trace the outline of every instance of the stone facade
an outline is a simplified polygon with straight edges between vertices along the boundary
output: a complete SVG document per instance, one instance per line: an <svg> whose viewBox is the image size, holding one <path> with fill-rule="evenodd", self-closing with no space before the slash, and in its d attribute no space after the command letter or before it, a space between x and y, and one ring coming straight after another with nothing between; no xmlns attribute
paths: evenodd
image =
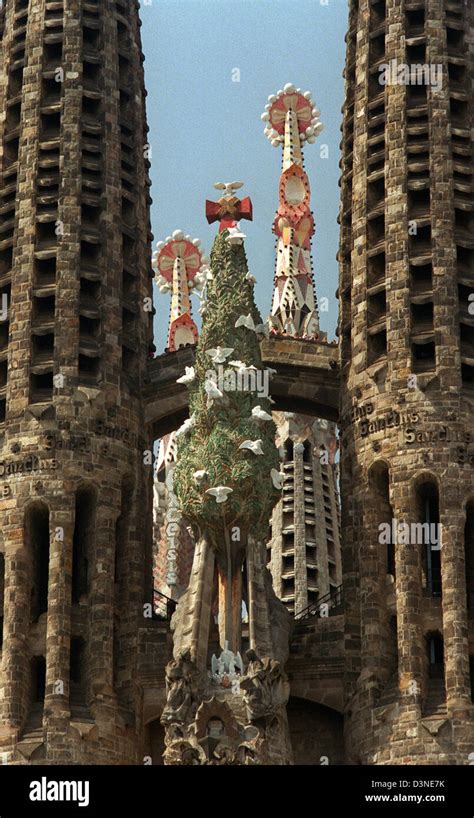
<svg viewBox="0 0 474 818"><path fill-rule="evenodd" d="M147 135L138 6L134 0L7 0L0 21L0 295L8 307L7 321L0 322L0 520L0 753L7 764L162 763L167 696L179 711L181 693L199 681L184 656L173 655L169 622L152 614L152 441L178 427L188 412L186 390L174 382L194 359L189 347L152 361L152 312L141 308L151 294ZM234 739L231 754L244 764L254 759L256 731L240 732L239 723L261 720L262 693L281 709L278 730L292 738L294 761L313 763L410 764L467 764L474 749L472 702L474 641L473 320L470 304L474 286L472 234L472 5L460 0L352 0L350 5L343 132L340 267L340 346L290 337L262 340L262 362L278 371L271 384L275 412L300 412L338 421L337 400L340 386L343 605L294 623L285 681L283 652L265 664L251 654L242 696L229 692L194 714L199 736L190 756L216 757L222 725ZM286 643L288 616L272 597L264 544L253 544L248 564L252 633L242 627L242 647ZM204 539L194 550L197 580L175 623L182 640L196 644L205 619L209 624L208 652L219 651L219 630L211 614L212 563ZM378 68L390 60L442 65L442 86L391 84L380 86ZM428 542L402 538L405 524L431 524ZM283 753L266 756L273 764L291 760L291 749ZM391 536L381 540L381 524L387 524ZM208 653L197 658L204 672ZM214 760L226 760L227 746Z"/></svg>
<svg viewBox="0 0 474 818"><path fill-rule="evenodd" d="M141 692L136 680L138 626L143 623L144 578L151 575L151 518L142 514L143 501L151 504L151 487L142 458L148 443L144 436L143 407L138 399L152 338L152 315L139 307L151 293L148 161L143 157L147 136L144 107L144 88L137 2L104 0L100 2L10 0L6 3L1 56L0 121L2 234L0 244L0 288L8 298L8 322L0 325L2 491L0 505L4 598L3 640L1 657L0 748L8 762L114 763L141 758Z"/></svg>
<svg viewBox="0 0 474 818"><path fill-rule="evenodd" d="M189 583L195 543L192 531L180 514L178 502L173 490L173 474L176 463L176 441L173 434L164 437L160 442L158 460L153 492L153 568L154 588L159 595L155 602L158 609L163 609L167 604L165 597L176 601L184 593Z"/></svg>
<svg viewBox="0 0 474 818"><path fill-rule="evenodd" d="M474 319L468 307L474 288L474 261L472 239L472 90L473 6L460 0L363 1L350 3L343 133L340 280L343 577L345 610L346 750L349 763L466 763L474 744L469 666L474 647L473 612L466 593L466 579L472 584L474 497L472 422L474 401ZM395 60L400 65L426 64L441 68L442 81L380 84L380 66ZM427 542L414 532L409 538L380 539L380 525L394 520L402 525L433 523Z"/></svg>
<svg viewBox="0 0 474 818"><path fill-rule="evenodd" d="M267 545L269 564L276 593L292 614L298 616L310 605L334 591L341 584L341 554L339 534L339 501L337 479L337 466L334 461L337 445L335 424L305 416L274 412L273 416L277 427L276 443L279 449L284 476L283 497L272 511L271 538Z"/></svg>

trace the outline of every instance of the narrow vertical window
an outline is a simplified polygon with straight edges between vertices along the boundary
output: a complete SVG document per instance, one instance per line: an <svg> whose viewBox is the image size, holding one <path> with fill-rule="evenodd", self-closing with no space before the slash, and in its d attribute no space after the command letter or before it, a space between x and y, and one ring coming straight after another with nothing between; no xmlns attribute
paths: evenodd
<svg viewBox="0 0 474 818"><path fill-rule="evenodd" d="M45 504L41 503L28 508L26 515L26 541L31 557L33 570L32 575L31 608L31 617L33 622L37 621L41 615L47 611L48 602L49 561L50 543L49 520L49 510Z"/></svg>

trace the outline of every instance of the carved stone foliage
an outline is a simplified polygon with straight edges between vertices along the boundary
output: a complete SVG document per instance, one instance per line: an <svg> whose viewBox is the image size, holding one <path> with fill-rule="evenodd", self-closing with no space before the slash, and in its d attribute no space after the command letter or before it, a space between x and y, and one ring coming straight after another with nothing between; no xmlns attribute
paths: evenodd
<svg viewBox="0 0 474 818"><path fill-rule="evenodd" d="M164 762L169 765L246 765L274 763L273 756L276 746L280 748L279 756L284 760L277 763L286 763L287 757L285 737L285 724L284 709L289 693L289 685L280 663L267 657L260 659L254 651L247 651L248 666L246 675L241 677L239 689L234 691L226 690L206 698L206 676L198 671L188 650L168 664L166 671L167 701L161 720L166 728Z"/></svg>
<svg viewBox="0 0 474 818"><path fill-rule="evenodd" d="M165 746L164 760L166 765L246 765L262 763L262 741L259 730L251 725L243 726L237 721L228 703L213 697L202 702L197 710L195 718L188 726L174 724L168 725L165 738Z"/></svg>
<svg viewBox="0 0 474 818"><path fill-rule="evenodd" d="M246 676L241 680L240 687L245 691L244 698L248 719L252 722L263 718L270 719L276 715L281 707L285 706L288 700L290 685L279 661L266 657L261 660L253 650L249 650L246 654L248 664Z"/></svg>
<svg viewBox="0 0 474 818"><path fill-rule="evenodd" d="M166 667L166 685L167 701L161 719L162 725L179 724L186 724L191 721L196 710L196 704L202 684L201 674L191 658L191 654L189 650L182 653L176 660L172 660Z"/></svg>

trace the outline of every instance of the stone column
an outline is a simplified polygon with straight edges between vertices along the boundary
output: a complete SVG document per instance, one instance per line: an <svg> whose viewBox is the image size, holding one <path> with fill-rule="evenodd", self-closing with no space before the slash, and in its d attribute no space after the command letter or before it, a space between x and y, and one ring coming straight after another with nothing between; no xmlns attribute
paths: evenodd
<svg viewBox="0 0 474 818"><path fill-rule="evenodd" d="M308 606L307 581L305 516L304 493L303 444L295 442L294 449L294 565L294 581L295 605L294 611L296 615Z"/></svg>
<svg viewBox="0 0 474 818"><path fill-rule="evenodd" d="M21 131L18 158L18 168L28 168L28 172L22 171L17 184L17 204L16 217L18 225L13 255L10 321L9 365L9 388L7 396L7 417L21 417L29 402L30 353L31 345L30 330L32 314L31 288L33 277L37 222L36 207L36 184L38 169L38 142L40 123L41 94L45 0L30 4L28 19L22 94Z"/></svg>
<svg viewBox="0 0 474 818"><path fill-rule="evenodd" d="M62 229L58 243L55 297L56 303L55 346L55 374L63 376L64 380L55 395L57 418L68 418L70 398L77 384L79 335L78 326L80 281L78 274L81 240L82 153L81 148L83 85L81 6L80 0L67 0L65 5L63 53L61 65L63 70L62 91L62 108L60 145L61 167L61 185L67 196L60 196L57 207L57 217Z"/></svg>
<svg viewBox="0 0 474 818"><path fill-rule="evenodd" d="M47 629L46 634L46 676L45 713L56 716L69 714L70 660L71 626L71 593L72 559L75 507L75 494L71 492L60 496L56 509L51 509L50 522L50 546Z"/></svg>
<svg viewBox="0 0 474 818"><path fill-rule="evenodd" d="M179 602L171 625L173 632L173 659L178 659L181 654L189 650L193 660L201 670L205 670L207 663L211 610L214 587L214 579L215 557L214 551L207 537L203 536L198 541L195 548L194 557L188 589Z"/></svg>
<svg viewBox="0 0 474 818"><path fill-rule="evenodd" d="M464 542L465 515L460 513L459 508L454 502L457 491L453 491L453 498L448 490L440 492L440 519L442 535L441 560L442 576L442 604L446 697L448 714L455 715L455 710L465 710L471 706L471 694L469 660L469 649L466 588Z"/></svg>
<svg viewBox="0 0 474 818"><path fill-rule="evenodd" d="M248 592L249 607L248 611L249 625L249 640L250 648L255 650L259 656L273 656L273 647L272 643L268 601L265 584L265 545L249 537L247 558Z"/></svg>
<svg viewBox="0 0 474 818"><path fill-rule="evenodd" d="M364 510L364 535L360 545L360 597L361 619L361 643L362 665L365 672L369 672L379 684L382 680L384 648L384 642L387 638L386 621L386 574L384 568L383 550L387 547L380 543L379 523L386 520L372 481L370 481L370 489L366 491L362 506Z"/></svg>
<svg viewBox="0 0 474 818"><path fill-rule="evenodd" d="M406 89L404 85L388 84L385 91L386 122L385 127L385 195L386 293L388 373L391 386L394 392L407 386L407 378L411 372L409 278L409 253L407 185L407 134ZM406 63L404 23L398 0L388 0L386 16L386 46L385 63L393 59L401 63Z"/></svg>
<svg viewBox="0 0 474 818"><path fill-rule="evenodd" d="M1 673L2 687L0 714L1 727L0 736L13 730L21 730L28 712L29 669L28 654L26 647L30 618L30 593L31 561L24 544L24 530L20 527L3 530L5 554L4 595L4 619Z"/></svg>
<svg viewBox="0 0 474 818"><path fill-rule="evenodd" d="M421 553L419 544L403 544L395 543L395 550L397 631L399 679L399 688L405 703L420 707L423 675L423 657L421 619ZM392 475L393 487L393 503L394 517L397 521L410 524L416 522L414 487L406 482L404 471Z"/></svg>
<svg viewBox="0 0 474 818"><path fill-rule="evenodd" d="M207 538L202 538L196 547L195 556L189 590L189 609L192 613L191 652L196 663L200 669L205 669L207 662L210 622L212 599L215 557L213 549Z"/></svg>
<svg viewBox="0 0 474 818"><path fill-rule="evenodd" d="M447 123L451 120L450 95L446 41L439 35L445 20L445 0L430 0L427 4L426 32L427 36L426 62L431 66L440 66L442 70L441 89L428 84L427 90L430 136L430 165L429 172L433 278L433 317L436 341L436 367L441 387L447 399L449 394L454 395L461 389L461 371L458 308L457 254L456 249L454 209L453 164L451 138L451 128L447 131Z"/></svg>
<svg viewBox="0 0 474 818"><path fill-rule="evenodd" d="M328 547L325 517L324 501L322 481L323 468L330 479L329 467L321 464L320 457L320 439L318 434L317 445L312 455L312 464L313 490L315 513L315 537L317 545L318 585L318 593L319 597L324 597L330 592L329 575ZM334 517L335 527L337 527L337 519Z"/></svg>
<svg viewBox="0 0 474 818"><path fill-rule="evenodd" d="M96 702L111 700L114 696L113 684L114 650L113 646L114 624L114 578L115 556L115 527L119 510L106 503L104 495L99 493L97 504L95 536L92 549L93 559L90 568L90 661L89 665L91 692Z"/></svg>

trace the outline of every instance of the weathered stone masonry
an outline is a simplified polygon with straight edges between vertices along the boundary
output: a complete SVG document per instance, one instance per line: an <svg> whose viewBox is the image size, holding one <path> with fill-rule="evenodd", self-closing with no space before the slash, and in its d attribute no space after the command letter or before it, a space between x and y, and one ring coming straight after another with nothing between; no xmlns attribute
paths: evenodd
<svg viewBox="0 0 474 818"><path fill-rule="evenodd" d="M469 662L474 652L472 605L467 606L466 577L472 582L473 479L474 320L469 311L469 295L474 289L474 262L472 238L472 3L436 0L361 0L350 5L343 135L340 265L342 384L341 406L342 440L343 574L345 606L346 730L348 760L363 763L465 763L474 745ZM443 541L440 551L420 543L379 545L379 525L394 518L400 522L441 524ZM407 64L441 65L442 87L427 84L379 84L380 66L393 60Z"/></svg>
<svg viewBox="0 0 474 818"><path fill-rule="evenodd" d="M185 390L175 381L193 361L189 348L146 363L152 345L152 314L142 308L151 291L148 160L138 5L134 0L6 0L0 20L0 308L7 297L8 315L0 327L0 752L8 763L141 763L148 754L159 764L163 747L164 674L171 655L169 623L150 618L152 563L152 476L142 457L154 439L179 427L187 412ZM262 361L278 370L271 386L277 412L313 413L335 423L340 370L342 580L344 607L295 623L288 666L291 689L288 716L297 761L366 764L467 763L473 751L474 609L474 318L470 307L474 284L472 228L472 99L474 7L464 0L350 0L342 147L340 278L340 346L274 337L261 343ZM380 65L396 59L399 63L441 65L443 84L379 84ZM440 523L443 543L380 543L380 523ZM310 603L307 567L295 560L297 604ZM304 493L304 452L298 452L299 489ZM303 542L303 514L297 509L298 535ZM319 579L331 586L324 559ZM334 488L330 490L331 510L336 515ZM312 481L319 491L318 463Z"/></svg>
<svg viewBox="0 0 474 818"><path fill-rule="evenodd" d="M151 530L140 509L151 493L142 451L148 447L138 395L152 338L151 314L140 307L151 292L148 161L144 158L147 136L137 3L107 0L11 1L6 3L2 45L1 197L0 284L9 297L9 325L1 328L0 368L4 372L1 393L1 549L4 559L4 619L1 674L0 743L9 761L124 762L142 758L141 692L136 679L137 639L150 572Z"/></svg>

